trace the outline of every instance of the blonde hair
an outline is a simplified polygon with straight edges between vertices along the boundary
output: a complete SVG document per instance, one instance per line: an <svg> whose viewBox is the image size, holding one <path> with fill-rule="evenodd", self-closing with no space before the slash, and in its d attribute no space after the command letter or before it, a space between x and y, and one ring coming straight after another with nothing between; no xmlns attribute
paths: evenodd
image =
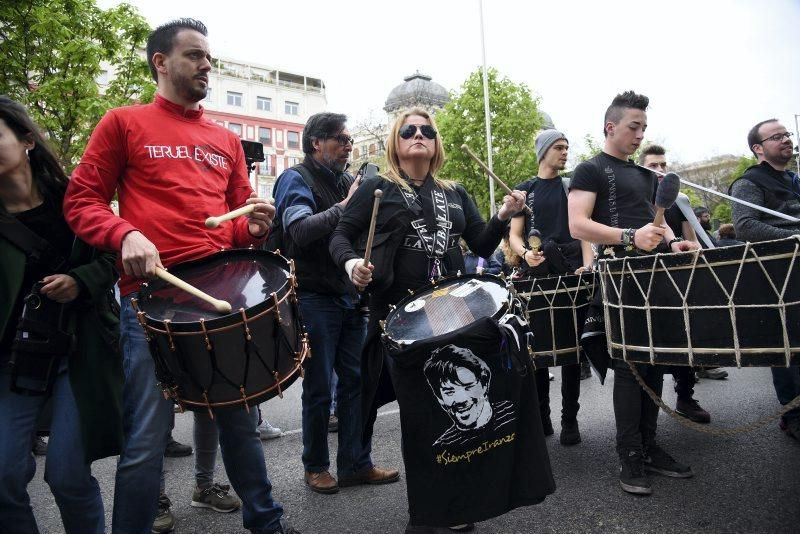
<svg viewBox="0 0 800 534"><path fill-rule="evenodd" d="M432 115L427 111L421 108L415 107L401 113L391 127L388 137L386 150L387 164L388 169L382 176L400 187L411 190L409 184L403 177L398 154L399 131L407 119L412 116L419 116L428 120L434 129L438 130ZM430 163L430 173L436 185L450 190L455 187L456 182L439 178L435 175L441 168L444 163L445 155L441 140L440 134L437 134L435 141L435 151Z"/></svg>

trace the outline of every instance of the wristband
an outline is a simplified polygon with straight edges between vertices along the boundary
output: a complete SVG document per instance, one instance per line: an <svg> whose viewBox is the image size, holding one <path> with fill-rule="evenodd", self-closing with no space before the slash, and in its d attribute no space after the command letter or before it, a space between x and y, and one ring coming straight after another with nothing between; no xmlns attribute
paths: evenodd
<svg viewBox="0 0 800 534"><path fill-rule="evenodd" d="M684 241L683 240L683 238L677 237L669 241L667 245L670 250L673 243L680 242Z"/></svg>

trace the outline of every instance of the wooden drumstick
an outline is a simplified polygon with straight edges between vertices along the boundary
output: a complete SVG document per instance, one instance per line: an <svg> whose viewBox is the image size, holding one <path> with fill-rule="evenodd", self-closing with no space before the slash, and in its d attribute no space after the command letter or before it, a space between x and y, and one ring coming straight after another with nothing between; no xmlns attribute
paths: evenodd
<svg viewBox="0 0 800 534"><path fill-rule="evenodd" d="M364 265L368 266L369 264L376 226L376 222L379 208L380 200L382 196L382 190L377 188L374 192L374 199L372 212L365 250L364 261Z"/></svg>
<svg viewBox="0 0 800 534"><path fill-rule="evenodd" d="M163 280L191 294L212 305L219 313L230 313L232 309L231 305L225 301L217 299L175 276L160 267L156 267L156 275Z"/></svg>
<svg viewBox="0 0 800 534"><path fill-rule="evenodd" d="M207 218L204 225L208 228L217 228L222 222L233 219L242 215L249 214L255 209L256 204L249 204L220 216L212 216Z"/></svg>
<svg viewBox="0 0 800 534"><path fill-rule="evenodd" d="M466 144L462 144L461 149L468 155L498 184L503 191L509 195L512 195L512 190L495 174L490 170L488 166L473 153ZM523 211L530 216L531 210L527 204L523 206Z"/></svg>

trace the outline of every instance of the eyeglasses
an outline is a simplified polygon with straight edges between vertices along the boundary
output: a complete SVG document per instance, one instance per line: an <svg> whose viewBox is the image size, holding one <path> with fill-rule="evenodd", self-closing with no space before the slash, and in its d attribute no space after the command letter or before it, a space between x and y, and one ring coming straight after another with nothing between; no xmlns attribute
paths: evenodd
<svg viewBox="0 0 800 534"><path fill-rule="evenodd" d="M776 142L782 142L784 138L791 140L793 133L788 131L782 133L778 133L766 138L762 139L759 143L760 144L764 143L765 141L770 140Z"/></svg>
<svg viewBox="0 0 800 534"><path fill-rule="evenodd" d="M328 139L333 139L337 141L341 146L345 146L349 144L352 145L355 143L353 137L343 134L338 134L334 136L329 136Z"/></svg>
<svg viewBox="0 0 800 534"><path fill-rule="evenodd" d="M409 139L416 134L418 128L422 134L425 138L432 140L436 138L437 132L432 126L428 125L423 125L407 124L402 127L399 131L400 137L404 139Z"/></svg>

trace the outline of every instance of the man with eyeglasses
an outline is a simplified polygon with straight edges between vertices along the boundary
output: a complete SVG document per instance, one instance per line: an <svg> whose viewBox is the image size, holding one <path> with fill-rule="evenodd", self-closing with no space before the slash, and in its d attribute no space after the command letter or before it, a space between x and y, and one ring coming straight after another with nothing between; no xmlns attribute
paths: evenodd
<svg viewBox="0 0 800 534"><path fill-rule="evenodd" d="M757 123L748 134L748 144L759 163L747 169L744 174L731 185L730 194L736 198L777 211L800 219L800 177L788 169L793 153L792 134L776 118ZM786 238L800 233L800 223L785 220L738 203L733 203L732 212L738 240L754 242ZM784 405L800 394L800 367L772 367L773 381L778 400ZM780 427L792 438L800 441L800 409L792 409L781 418Z"/></svg>
<svg viewBox="0 0 800 534"><path fill-rule="evenodd" d="M305 125L302 142L305 158L303 162L283 172L274 186L277 228L267 245L271 250L279 249L295 262L300 308L313 355L306 363L302 399L303 459L305 483L315 492L329 494L338 492L340 487L362 484L380 484L398 481L399 471L375 467L370 459L371 446L362 446L361 381L361 352L366 332L366 318L360 309L358 292L345 273L336 266L327 251L330 237L358 184L346 171L354 142L347 129L345 115L325 112L311 116ZM329 472L328 430L331 400L331 381L334 368L338 378L337 393L338 427L337 480Z"/></svg>

